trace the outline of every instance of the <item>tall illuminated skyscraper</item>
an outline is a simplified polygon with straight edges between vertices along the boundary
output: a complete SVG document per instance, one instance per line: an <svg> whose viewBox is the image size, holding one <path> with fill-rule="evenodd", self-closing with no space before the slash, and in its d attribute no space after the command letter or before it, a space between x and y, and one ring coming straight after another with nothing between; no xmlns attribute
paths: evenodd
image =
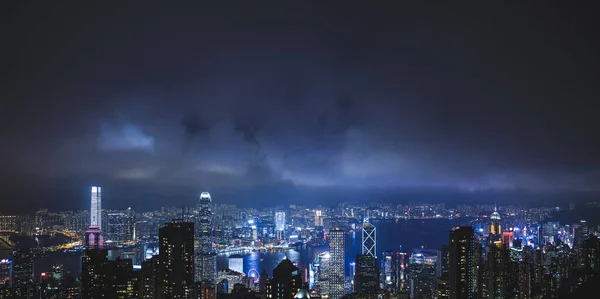
<svg viewBox="0 0 600 299"><path fill-rule="evenodd" d="M212 209L212 200L210 194L207 192L202 192L197 202L197 206L198 214L196 223L197 226L195 231L198 242L195 254L195 271L194 280L197 282L202 282L215 288L217 278L216 255L213 251L213 233L212 220L213 216Z"/></svg>
<svg viewBox="0 0 600 299"><path fill-rule="evenodd" d="M212 219L213 215L212 210L212 200L210 194L207 192L202 192L197 202L197 206L198 214L196 228L196 237L199 242L198 252L207 253L212 252L212 247L213 243L212 236Z"/></svg>
<svg viewBox="0 0 600 299"><path fill-rule="evenodd" d="M496 208L493 213L490 216L490 227L489 231L491 236L497 236L502 234L502 230L500 220L501 222L501 218L500 215L497 211Z"/></svg>
<svg viewBox="0 0 600 299"><path fill-rule="evenodd" d="M281 211L279 211L275 213L275 227L277 239L281 240L282 239L284 238L284 233L286 222L285 216L285 212Z"/></svg>
<svg viewBox="0 0 600 299"><path fill-rule="evenodd" d="M328 274L329 278L329 298L334 299L338 299L344 296L345 265L345 235L344 230L338 229L337 228L329 231L328 238L329 242L330 262Z"/></svg>
<svg viewBox="0 0 600 299"><path fill-rule="evenodd" d="M275 213L275 222L276 230L279 231L283 231L285 228L286 221L285 212L281 211Z"/></svg>
<svg viewBox="0 0 600 299"><path fill-rule="evenodd" d="M362 235L362 255L369 255L376 258L376 227L372 224L368 222L368 219L366 219L363 224Z"/></svg>
<svg viewBox="0 0 600 299"><path fill-rule="evenodd" d="M102 230L101 221L101 187L97 186L92 186L91 189L91 204L90 217L91 215L90 222L90 226L95 226L99 229Z"/></svg>
<svg viewBox="0 0 600 299"><path fill-rule="evenodd" d="M102 234L101 227L101 187L97 186L92 186L91 189L90 225L85 234L85 243L86 249L102 249L104 241Z"/></svg>

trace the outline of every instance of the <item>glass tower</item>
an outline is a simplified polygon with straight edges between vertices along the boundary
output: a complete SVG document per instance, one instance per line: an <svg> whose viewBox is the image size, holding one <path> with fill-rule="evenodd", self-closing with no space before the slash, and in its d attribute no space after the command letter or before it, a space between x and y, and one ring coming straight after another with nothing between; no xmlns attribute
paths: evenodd
<svg viewBox="0 0 600 299"><path fill-rule="evenodd" d="M101 187L97 186L92 186L91 189L91 197L90 226L95 226L99 229L101 230L101 194Z"/></svg>
<svg viewBox="0 0 600 299"><path fill-rule="evenodd" d="M329 278L329 298L334 299L338 299L344 296L345 265L345 235L344 230L338 229L333 229L329 231L329 237L328 235L329 242L330 262L328 274Z"/></svg>
<svg viewBox="0 0 600 299"><path fill-rule="evenodd" d="M196 232L196 236L199 242L198 252L204 253L208 253L212 252L212 202L210 194L207 192L202 192L197 202L197 208L198 212Z"/></svg>
<svg viewBox="0 0 600 299"><path fill-rule="evenodd" d="M363 223L362 236L362 255L369 255L376 258L376 227L372 224L367 220Z"/></svg>
<svg viewBox="0 0 600 299"><path fill-rule="evenodd" d="M217 278L216 259L216 255L213 251L213 233L212 220L213 216L212 209L212 200L210 194L207 192L202 192L197 202L197 208L198 212L197 219L196 236L198 240L198 245L195 254L195 275L194 280L198 282L204 282L213 287L215 286Z"/></svg>

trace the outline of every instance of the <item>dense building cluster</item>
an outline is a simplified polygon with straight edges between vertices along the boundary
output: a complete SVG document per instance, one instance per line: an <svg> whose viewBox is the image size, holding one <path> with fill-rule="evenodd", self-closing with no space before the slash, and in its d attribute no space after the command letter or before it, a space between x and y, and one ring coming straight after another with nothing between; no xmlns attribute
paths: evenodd
<svg viewBox="0 0 600 299"><path fill-rule="evenodd" d="M374 203L363 205L342 203L334 207L279 206L260 209L213 203L211 195L204 191L197 198L192 208L165 208L152 212L137 212L130 208L123 210L102 209L101 187L92 187L91 210L58 212L39 210L33 215L0 215L0 244L14 253L0 261L0 298L252 298L552 298L569 294L597 274L600 263L599 228L583 220L564 225L550 217L558 208L528 208L516 206L465 205L449 208L444 205L418 202L401 205ZM379 247L377 220L438 219L465 219L448 233L448 245L437 248L416 248L409 251ZM326 246L328 250L316 252L312 261L303 265L294 258L285 257L271 273L246 267L244 257L251 252L279 252ZM36 274L33 267L37 258L59 253L81 255L81 272L66 272L62 264L55 264L50 271ZM29 235L39 242L35 248L16 250L10 235ZM348 255L346 241L351 234L360 237L359 255ZM42 237L61 235L66 239L54 245ZM217 266L218 255L227 257L227 265Z"/></svg>

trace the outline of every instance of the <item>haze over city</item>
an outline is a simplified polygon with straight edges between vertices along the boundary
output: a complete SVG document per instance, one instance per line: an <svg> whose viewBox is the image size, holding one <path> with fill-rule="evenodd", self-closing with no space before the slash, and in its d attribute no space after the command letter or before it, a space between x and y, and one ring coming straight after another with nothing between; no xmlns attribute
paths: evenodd
<svg viewBox="0 0 600 299"><path fill-rule="evenodd" d="M202 3L189 7L122 3L118 6L53 2L34 5L18 2L2 3L1 94L2 100L0 136L5 145L0 148L0 179L5 183L0 195L7 210L21 211L30 206L50 208L87 208L89 187L97 183L105 187L105 203L116 208L191 204L200 191L208 190L221 202L243 205L249 198L258 203L305 201L324 204L347 200L398 200L425 197L448 202L469 201L570 199L593 195L598 191L600 156L598 105L598 40L593 29L598 26L591 9L528 4L457 7L450 4L433 7L387 3L375 6L346 3L277 4L262 9L249 2L236 5Z"/></svg>

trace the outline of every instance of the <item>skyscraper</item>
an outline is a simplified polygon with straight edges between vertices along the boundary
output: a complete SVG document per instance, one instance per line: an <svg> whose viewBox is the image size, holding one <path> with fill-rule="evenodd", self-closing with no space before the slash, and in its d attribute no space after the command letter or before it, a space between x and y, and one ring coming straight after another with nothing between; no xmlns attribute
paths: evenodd
<svg viewBox="0 0 600 299"><path fill-rule="evenodd" d="M497 240L494 244L489 245L487 260L487 272L488 278L487 287L490 298L506 298L510 297L508 287L508 282L510 273L509 264L509 257L508 252L504 244ZM513 273L511 274L515 275L518 273Z"/></svg>
<svg viewBox="0 0 600 299"><path fill-rule="evenodd" d="M490 235L492 236L496 236L501 234L502 232L501 224L500 222L501 218L499 213L498 213L496 209L495 210L490 216Z"/></svg>
<svg viewBox="0 0 600 299"><path fill-rule="evenodd" d="M86 249L100 249L103 247L104 241L101 229L101 188L97 186L92 186L91 191L90 224L89 228L85 231L85 244Z"/></svg>
<svg viewBox="0 0 600 299"><path fill-rule="evenodd" d="M212 209L212 200L210 194L207 192L202 192L197 202L197 206L198 214L196 228L196 237L199 243L198 252L204 253L208 253L212 252L212 240L212 216L213 218Z"/></svg>
<svg viewBox="0 0 600 299"><path fill-rule="evenodd" d="M368 219L365 219L362 230L362 251L361 251L363 255L370 255L376 258L376 227L372 224L368 222Z"/></svg>
<svg viewBox="0 0 600 299"><path fill-rule="evenodd" d="M394 293L398 292L399 282L399 268L398 259L396 255L393 251L383 251L382 262L383 286L387 291Z"/></svg>
<svg viewBox="0 0 600 299"><path fill-rule="evenodd" d="M471 298L475 298L477 294L476 292L477 286L477 275L476 268L478 264L476 259L477 255L475 252L477 244L473 228L469 226L454 227L450 233L449 244L449 262L450 298L456 299Z"/></svg>
<svg viewBox="0 0 600 299"><path fill-rule="evenodd" d="M12 272L13 276L13 281L12 283L13 291L17 298L33 298L34 292L34 283L33 279L34 271L34 255L32 251L24 248L17 251L13 253L13 268Z"/></svg>
<svg viewBox="0 0 600 299"><path fill-rule="evenodd" d="M344 296L345 262L345 231L340 229L336 228L329 231L328 238L329 242L330 262L328 274L329 278L328 280L329 284L329 298L334 299L338 299Z"/></svg>
<svg viewBox="0 0 600 299"><path fill-rule="evenodd" d="M266 288L267 298L272 299L291 299L302 286L302 278L299 269L288 259L286 258L279 263L277 267L273 271L273 278L267 282Z"/></svg>
<svg viewBox="0 0 600 299"><path fill-rule="evenodd" d="M323 225L323 218L322 211L320 210L315 210L315 227L322 227Z"/></svg>
<svg viewBox="0 0 600 299"><path fill-rule="evenodd" d="M131 241L135 239L134 232L135 221L134 218L134 213L129 209L125 211L111 211L106 213L106 220L104 234L106 239L117 242L122 242Z"/></svg>
<svg viewBox="0 0 600 299"><path fill-rule="evenodd" d="M282 239L284 238L284 233L286 222L285 212L281 211L277 211L279 212L275 212L275 227L277 239L281 240Z"/></svg>
<svg viewBox="0 0 600 299"><path fill-rule="evenodd" d="M101 187L97 186L91 186L91 199L90 222L90 226L94 226L101 230L102 228L102 222L101 211L102 213L101 204Z"/></svg>
<svg viewBox="0 0 600 299"><path fill-rule="evenodd" d="M377 260L374 256L366 254L360 254L356 256L356 269L354 279L354 289L355 293L360 294L375 294L379 289L379 269Z"/></svg>
<svg viewBox="0 0 600 299"><path fill-rule="evenodd" d="M12 260L10 259L3 259L1 260L0 261L0 289L10 289L12 286Z"/></svg>
<svg viewBox="0 0 600 299"><path fill-rule="evenodd" d="M229 269L230 269L239 273L244 273L243 266L243 256L239 254L236 254L229 256L228 261L229 259L228 263Z"/></svg>
<svg viewBox="0 0 600 299"><path fill-rule="evenodd" d="M132 298L134 293L133 286L133 265L131 259L124 259L108 260L108 251L105 249L91 248L93 249L85 249L82 256L81 293L82 299L109 298Z"/></svg>
<svg viewBox="0 0 600 299"><path fill-rule="evenodd" d="M323 252L318 255L312 265L313 271L313 277L311 277L313 284L313 286L317 293L323 297L328 296L329 294L329 278L330 260L331 256L329 252Z"/></svg>
<svg viewBox="0 0 600 299"><path fill-rule="evenodd" d="M83 251L82 258L81 289L82 293L81 295L83 299L100 298L104 298L107 294L107 290L106 281L104 273L104 268L108 260L108 253L106 249L94 248L87 248Z"/></svg>
<svg viewBox="0 0 600 299"><path fill-rule="evenodd" d="M154 255L149 259L142 262L140 274L139 285L139 290L140 298L147 299L152 299L156 298L157 288L160 283L159 278L160 280L159 273L160 263L159 256Z"/></svg>
<svg viewBox="0 0 600 299"><path fill-rule="evenodd" d="M437 265L437 269L436 273L437 277L445 278L447 279L448 278L449 266L449 250L448 246L445 245L441 247L441 248L438 252Z"/></svg>
<svg viewBox="0 0 600 299"><path fill-rule="evenodd" d="M213 253L213 233L212 220L213 216L212 209L212 200L210 194L207 192L202 192L197 202L197 206L198 214L197 219L196 238L198 238L198 246L195 253L195 270L194 281L207 283L214 288L217 280L216 259L216 254Z"/></svg>
<svg viewBox="0 0 600 299"><path fill-rule="evenodd" d="M159 267L160 284L157 298L189 298L192 293L194 278L194 223L190 222L183 222L177 219L174 219L163 227L159 229L159 258L160 262Z"/></svg>

